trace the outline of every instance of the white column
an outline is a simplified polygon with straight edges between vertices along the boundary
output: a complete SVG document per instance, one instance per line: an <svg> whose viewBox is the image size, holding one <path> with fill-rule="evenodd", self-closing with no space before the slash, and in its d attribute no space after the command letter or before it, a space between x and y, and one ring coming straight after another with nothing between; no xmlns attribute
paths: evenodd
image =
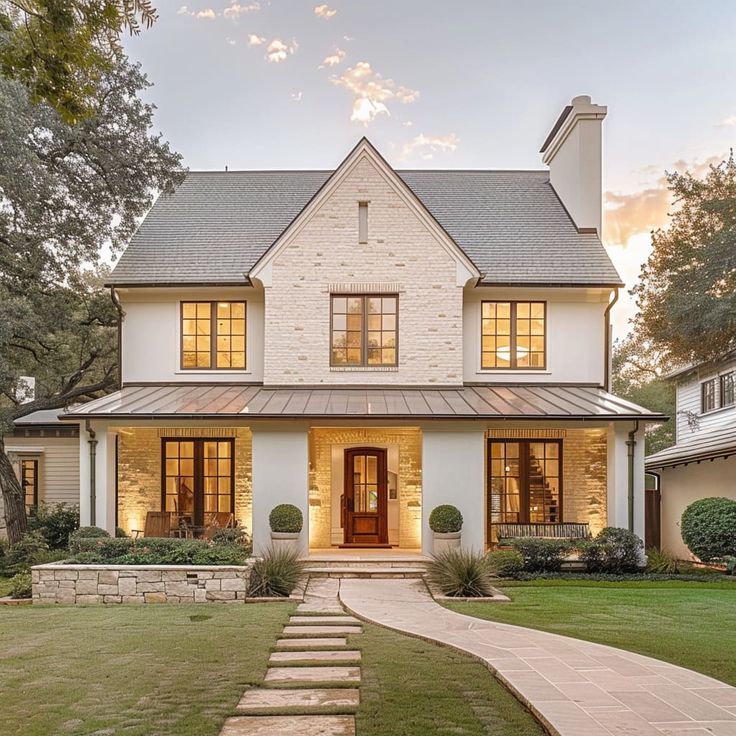
<svg viewBox="0 0 736 736"><path fill-rule="evenodd" d="M309 537L308 488L308 426L289 424L284 426L252 427L253 544L255 552L261 552L270 545L270 528L268 518L273 507L282 503L293 504L302 510L304 525L299 541L302 552L307 554Z"/></svg>
<svg viewBox="0 0 736 736"><path fill-rule="evenodd" d="M90 488L90 457L89 436L85 429L85 423L80 421L79 430L79 488L80 526L89 526L91 521Z"/></svg>
<svg viewBox="0 0 736 736"><path fill-rule="evenodd" d="M609 424L608 437L608 490L607 499L608 505L607 522L608 526L624 528L628 528L629 523L628 478L628 444L629 434L635 427L635 422L617 422ZM645 481L644 466L645 445L644 440L644 426L641 425L635 436L634 457L634 533L644 540L644 485Z"/></svg>
<svg viewBox="0 0 736 736"><path fill-rule="evenodd" d="M115 532L115 476L116 472L115 451L116 434L105 427L96 430L96 438L98 442L96 450L96 526L104 529L114 536Z"/></svg>
<svg viewBox="0 0 736 736"><path fill-rule="evenodd" d="M451 504L457 507L463 515L462 544L465 548L483 551L485 546L485 446L485 431L481 428L475 427L471 429L462 428L434 430L430 428L422 430L422 548L425 555L432 552L432 534L428 522L431 511L440 504Z"/></svg>

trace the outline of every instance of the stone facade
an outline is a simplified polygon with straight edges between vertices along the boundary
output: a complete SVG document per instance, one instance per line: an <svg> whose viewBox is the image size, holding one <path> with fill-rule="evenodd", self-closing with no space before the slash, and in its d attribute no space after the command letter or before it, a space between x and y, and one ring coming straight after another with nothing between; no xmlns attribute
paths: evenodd
<svg viewBox="0 0 736 736"><path fill-rule="evenodd" d="M157 565L138 566L112 565L77 565L53 563L34 567L32 571L32 603L91 604L162 603L245 602L251 566L210 566L206 567Z"/></svg>
<svg viewBox="0 0 736 736"><path fill-rule="evenodd" d="M331 545L333 502L332 451L333 446L348 447L356 445L387 448L395 445L398 449L397 482L398 512L398 547L403 548L416 548L421 546L421 431L417 428L406 427L369 429L344 427L337 429L315 428L310 431L310 463L312 470L310 476L310 548L325 548Z"/></svg>
<svg viewBox="0 0 736 736"><path fill-rule="evenodd" d="M119 429L118 464L118 524L128 533L133 529L143 529L147 512L161 510L161 438L206 437L210 438L235 437L235 516L241 526L250 533L252 529L252 439L249 428L151 428L127 427Z"/></svg>
<svg viewBox="0 0 736 736"><path fill-rule="evenodd" d="M265 287L265 328L264 383L269 384L392 384L397 385L462 384L462 363L463 287L457 285L456 262L373 160L363 156L280 253L274 257L270 286ZM330 297L330 293L398 293L399 342L397 368L330 368ZM368 243L358 243L358 202L368 202Z"/></svg>

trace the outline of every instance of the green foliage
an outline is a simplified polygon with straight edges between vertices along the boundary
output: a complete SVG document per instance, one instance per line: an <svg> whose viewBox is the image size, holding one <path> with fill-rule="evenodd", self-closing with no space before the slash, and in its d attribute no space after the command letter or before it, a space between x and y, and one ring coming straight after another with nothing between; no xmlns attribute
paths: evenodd
<svg viewBox="0 0 736 736"><path fill-rule="evenodd" d="M66 555L63 551L51 550L40 531L36 530L25 534L18 542L11 547L5 549L0 559L0 575L14 575L21 572L28 572L33 565L43 564L57 560Z"/></svg>
<svg viewBox="0 0 736 736"><path fill-rule="evenodd" d="M275 549L270 548L252 565L249 586L249 595L256 597L284 597L289 596L304 575L305 563L299 557L299 552L284 548Z"/></svg>
<svg viewBox="0 0 736 736"><path fill-rule="evenodd" d="M487 554L487 561L490 572L494 575L501 578L515 578L524 570L524 558L522 554L516 550L495 550Z"/></svg>
<svg viewBox="0 0 736 736"><path fill-rule="evenodd" d="M455 533L461 531L463 520L462 514L455 506L447 504L443 504L434 508L431 512L429 518L429 526L432 531L440 533Z"/></svg>
<svg viewBox="0 0 736 736"><path fill-rule="evenodd" d="M127 538L95 537L76 537L72 536L69 541L69 551L75 558L81 553L88 553L96 556L96 561L106 561L129 553L134 547L134 540Z"/></svg>
<svg viewBox="0 0 736 736"><path fill-rule="evenodd" d="M668 551L654 547L646 550L647 558L646 573L658 573L674 575L678 574L680 570L680 564L678 559Z"/></svg>
<svg viewBox="0 0 736 736"><path fill-rule="evenodd" d="M686 508L681 519L681 532L683 540L693 554L705 563L729 556L736 556L736 500L720 497L712 497L697 500Z"/></svg>
<svg viewBox="0 0 736 736"><path fill-rule="evenodd" d="M563 584L567 581L572 585L585 582L617 583L632 582L659 582L670 581L684 583L696 582L701 583L719 583L726 582L730 579L723 574L707 568L689 568L682 566L679 573L663 573L647 572L625 573L618 574L601 572L596 573L567 571L555 572L543 572L537 573L523 572L516 576L516 580L523 581L547 580L552 581L558 581Z"/></svg>
<svg viewBox="0 0 736 736"><path fill-rule="evenodd" d="M492 574L487 556L473 551L460 548L449 548L434 557L427 567L428 582L441 590L444 595L455 597L484 597L493 595Z"/></svg>
<svg viewBox="0 0 736 736"><path fill-rule="evenodd" d="M691 174L668 173L667 180L675 204L667 229L653 232L651 255L642 269L640 282L633 290L639 310L635 320L636 330L643 340L666 353L671 361L686 364L716 358L730 351L736 342L736 164L732 153L726 160L710 169L704 179L696 179Z"/></svg>
<svg viewBox="0 0 736 736"><path fill-rule="evenodd" d="M42 503L31 512L28 521L28 527L30 531L39 530L51 549L66 549L70 534L79 528L79 507L75 505L70 505L63 503L49 505Z"/></svg>
<svg viewBox="0 0 736 736"><path fill-rule="evenodd" d="M736 575L736 556L728 556L725 561L726 573L733 576Z"/></svg>
<svg viewBox="0 0 736 736"><path fill-rule="evenodd" d="M511 540L511 545L522 555L524 562L524 570L528 572L552 572L560 570L565 557L572 551L574 545L567 539L549 539L529 537L521 537Z"/></svg>
<svg viewBox="0 0 736 736"><path fill-rule="evenodd" d="M269 522L271 531L279 533L297 533L301 532L303 525L303 516L301 510L293 504L280 504L273 508L269 516Z"/></svg>
<svg viewBox="0 0 736 736"><path fill-rule="evenodd" d="M115 537L118 538L128 538L128 535L123 528L119 527L116 527L115 532Z"/></svg>
<svg viewBox="0 0 736 736"><path fill-rule="evenodd" d="M12 598L21 599L30 598L32 595L32 575L30 571L24 571L16 574L10 579L10 594Z"/></svg>
<svg viewBox="0 0 736 736"><path fill-rule="evenodd" d="M580 553L580 560L586 564L586 569L590 572L600 572L617 574L634 572L639 569L643 543L641 539L627 529L611 527L606 527L592 540L583 541L578 546Z"/></svg>
<svg viewBox="0 0 736 736"><path fill-rule="evenodd" d="M79 540L83 539L102 538L110 538L111 536L107 531L99 527L93 526L83 526L85 527L80 527L69 535L68 542L69 547L70 547Z"/></svg>
<svg viewBox="0 0 736 736"><path fill-rule="evenodd" d="M249 553L252 551L252 543L249 535L242 527L221 528L214 532L212 539L212 543L216 545L227 544L234 544L239 545L246 549Z"/></svg>

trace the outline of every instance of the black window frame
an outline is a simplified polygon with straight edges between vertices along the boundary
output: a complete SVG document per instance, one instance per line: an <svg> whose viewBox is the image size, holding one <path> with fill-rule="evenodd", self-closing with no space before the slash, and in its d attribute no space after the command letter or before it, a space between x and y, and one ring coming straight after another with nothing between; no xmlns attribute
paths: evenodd
<svg viewBox="0 0 736 736"><path fill-rule="evenodd" d="M701 414L704 414L713 411L718 408L717 401L717 378L711 378L701 383Z"/></svg>
<svg viewBox="0 0 736 736"><path fill-rule="evenodd" d="M729 373L723 374L719 377L719 406L723 408L736 405L736 373L730 371Z"/></svg>
<svg viewBox="0 0 736 736"><path fill-rule="evenodd" d="M39 459L34 457L20 457L20 483L24 496L24 503L27 510L38 508L39 476ZM28 490L29 484L27 480L26 465L28 463L32 464L33 470L32 482L30 486L32 489L32 496L33 500L31 504L28 503Z"/></svg>

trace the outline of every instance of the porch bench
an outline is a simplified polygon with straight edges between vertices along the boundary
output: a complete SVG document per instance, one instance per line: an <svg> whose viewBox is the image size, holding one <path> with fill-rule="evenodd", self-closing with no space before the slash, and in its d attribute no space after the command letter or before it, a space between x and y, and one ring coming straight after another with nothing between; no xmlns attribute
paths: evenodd
<svg viewBox="0 0 736 736"><path fill-rule="evenodd" d="M590 537L589 523L538 523L520 524L506 523L496 525L499 545L507 544L512 539L522 537L529 537L549 539L559 539L582 540Z"/></svg>

